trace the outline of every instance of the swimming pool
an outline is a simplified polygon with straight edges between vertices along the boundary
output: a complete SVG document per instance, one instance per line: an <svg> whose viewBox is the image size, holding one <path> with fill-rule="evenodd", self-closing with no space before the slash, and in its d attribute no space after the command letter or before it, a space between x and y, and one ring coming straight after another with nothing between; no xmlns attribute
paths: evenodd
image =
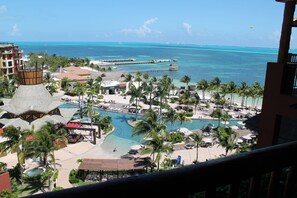
<svg viewBox="0 0 297 198"><path fill-rule="evenodd" d="M132 145L139 144L141 136L131 137L132 133L132 127L126 122L135 117L134 115L121 113L122 112L114 112L99 110L97 109L98 112L100 112L101 118L108 116L112 117L112 122L115 128L115 130L107 136L104 141L101 145L102 149L109 153L113 153L113 149L117 147L117 154L122 155L127 153ZM184 122L181 127L185 127L191 130L200 129L210 123L217 127L219 123L218 120L213 120L208 119L204 120L192 120L192 122ZM62 105L61 108L77 108L77 105L68 103ZM239 120L230 120L227 126L236 125ZM176 129L180 127L180 123L178 122L173 125L173 129ZM168 124L168 129L170 129L170 124Z"/></svg>

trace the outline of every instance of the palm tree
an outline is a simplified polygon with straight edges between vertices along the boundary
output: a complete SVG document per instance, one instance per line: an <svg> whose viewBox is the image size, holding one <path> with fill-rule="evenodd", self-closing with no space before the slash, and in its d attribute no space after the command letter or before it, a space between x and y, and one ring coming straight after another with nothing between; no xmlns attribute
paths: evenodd
<svg viewBox="0 0 297 198"><path fill-rule="evenodd" d="M70 84L71 80L69 78L65 77L63 79L62 77L61 84L61 88L65 91L63 92L68 93L70 90Z"/></svg>
<svg viewBox="0 0 297 198"><path fill-rule="evenodd" d="M179 101L182 103L187 105L188 106L191 100L191 92L188 90L187 90L184 92L183 93L179 98Z"/></svg>
<svg viewBox="0 0 297 198"><path fill-rule="evenodd" d="M180 129L182 125L182 123L187 122L191 122L191 119L186 116L186 112L181 112L177 114L177 120L179 120L180 124Z"/></svg>
<svg viewBox="0 0 297 198"><path fill-rule="evenodd" d="M230 99L231 105L234 104L234 100L233 96L236 92L237 87L235 83L233 82L235 81L231 81L227 84L227 88L229 95L230 93Z"/></svg>
<svg viewBox="0 0 297 198"><path fill-rule="evenodd" d="M142 77L142 73L140 72L136 72L135 77L134 81L135 80L137 83L138 81L138 87L140 87L142 80L141 75Z"/></svg>
<svg viewBox="0 0 297 198"><path fill-rule="evenodd" d="M142 76L144 80L144 81L148 81L150 77L148 73L144 73Z"/></svg>
<svg viewBox="0 0 297 198"><path fill-rule="evenodd" d="M73 90L75 94L77 94L79 97L79 108L81 113L80 114L82 119L82 110L81 99L81 95L82 97L82 101L83 99L83 95L85 94L86 90L86 89L85 85L80 83L81 82L75 81L74 88L74 90Z"/></svg>
<svg viewBox="0 0 297 198"><path fill-rule="evenodd" d="M30 135L31 135L30 131L26 130L21 131L20 129L15 127L11 125L5 128L4 131L3 137L8 139L5 141L0 143L0 151L3 152L15 152L16 150L18 163L20 165L21 183L22 181L22 177L24 166L25 159L26 155L26 147L25 149L26 138Z"/></svg>
<svg viewBox="0 0 297 198"><path fill-rule="evenodd" d="M151 109L152 105L153 96L154 92L154 87L152 82L144 82L142 85L143 89L144 93L143 91L143 97L141 98L145 99L146 103L148 102L149 104L149 109Z"/></svg>
<svg viewBox="0 0 297 198"><path fill-rule="evenodd" d="M259 99L259 98L263 96L263 91L264 91L260 84L257 82L256 82L250 87L252 87L252 91L253 95L252 95L254 102L253 107L256 107L257 103Z"/></svg>
<svg viewBox="0 0 297 198"><path fill-rule="evenodd" d="M231 120L230 119L230 114L229 116L228 112L225 112L223 113L221 118L224 123L224 126L226 126L227 121Z"/></svg>
<svg viewBox="0 0 297 198"><path fill-rule="evenodd" d="M128 89L129 87L129 90L132 85L133 80L134 76L130 73L127 73L129 74L126 74L124 78L124 82L127 82L128 84Z"/></svg>
<svg viewBox="0 0 297 198"><path fill-rule="evenodd" d="M99 76L95 79L94 84L95 88L95 92L97 95L101 93L102 83L102 77Z"/></svg>
<svg viewBox="0 0 297 198"><path fill-rule="evenodd" d="M160 121L162 121L162 114L163 102L166 102L166 96L168 96L170 92L171 87L173 80L173 79L168 77L167 75L163 75L161 79L159 79L159 85L157 86L156 95L159 99L160 104L160 109L159 114L161 117Z"/></svg>
<svg viewBox="0 0 297 198"><path fill-rule="evenodd" d="M199 146L202 141L202 136L198 133L194 133L190 135L190 138L191 136L196 144L196 160L194 161L198 162L198 150Z"/></svg>
<svg viewBox="0 0 297 198"><path fill-rule="evenodd" d="M207 80L203 79L198 82L197 83L196 88L197 90L201 90L202 92L202 99L205 100L205 91L208 89L209 85Z"/></svg>
<svg viewBox="0 0 297 198"><path fill-rule="evenodd" d="M47 131L41 130L35 134L35 139L31 143L29 147L30 150L31 148L34 152L34 156L36 157L40 157L42 160L43 165L47 165L47 159L50 153L54 151L55 150L54 145L54 141L50 134Z"/></svg>
<svg viewBox="0 0 297 198"><path fill-rule="evenodd" d="M168 112L166 114L166 122L170 122L171 126L171 130L169 131L173 131L173 125L176 121L177 119L177 115L176 111L172 108L169 108Z"/></svg>
<svg viewBox="0 0 297 198"><path fill-rule="evenodd" d="M222 99L225 101L226 101L226 98L225 98L227 94L230 94L230 90L229 92L227 84L221 84L220 87L220 89L218 93L220 94ZM231 105L231 100L230 98L229 105ZM213 93L216 94L216 93L217 92Z"/></svg>
<svg viewBox="0 0 297 198"><path fill-rule="evenodd" d="M187 75L183 76L180 80L182 82L186 84L186 87L188 91L188 85L191 80L191 77Z"/></svg>
<svg viewBox="0 0 297 198"><path fill-rule="evenodd" d="M194 105L195 109L195 114L196 112L198 104L199 106L200 101L200 97L197 95L195 95L195 96L191 98L190 102Z"/></svg>
<svg viewBox="0 0 297 198"><path fill-rule="evenodd" d="M263 98L264 91L264 87L261 87L261 85L257 91L257 95L256 108L258 105L258 101L259 103L260 98ZM256 109L257 111L257 108Z"/></svg>
<svg viewBox="0 0 297 198"><path fill-rule="evenodd" d="M248 84L247 86L246 82L241 82L241 85L237 86L237 92L238 96L242 97L241 104L242 108L244 105L244 100L246 96L246 89L248 88Z"/></svg>
<svg viewBox="0 0 297 198"><path fill-rule="evenodd" d="M29 143L28 148L32 152L34 153L34 156L41 157L42 159L43 164L46 165L48 164L48 157L51 155L52 158L54 158L54 151L58 149L58 144L56 143L62 143L66 144L67 142L66 134L66 130L62 129L57 130L56 125L55 125L49 122L46 123L46 124L41 127L39 131L34 134L34 139Z"/></svg>
<svg viewBox="0 0 297 198"><path fill-rule="evenodd" d="M210 83L210 87L211 87L218 92L221 82L221 80L217 77L215 77Z"/></svg>
<svg viewBox="0 0 297 198"><path fill-rule="evenodd" d="M217 139L220 145L225 148L225 156L227 156L229 151L232 151L235 147L236 143L235 142L236 138L236 134L234 133L230 127L219 127L215 129L213 135L214 138Z"/></svg>
<svg viewBox="0 0 297 198"><path fill-rule="evenodd" d="M160 134L166 129L166 125L158 122L158 117L157 113L152 110L148 110L143 116L143 120L141 120L138 122L136 124L133 128L133 132L132 136L134 136L143 135L143 139L147 138L148 137L152 137L150 136L154 133Z"/></svg>
<svg viewBox="0 0 297 198"><path fill-rule="evenodd" d="M138 105L139 107L138 102L139 99L142 95L142 87L140 86L136 88L133 84L130 88L130 90L126 93L129 95L131 95L130 101L129 102L133 104L135 100L136 109L135 116L135 120L137 120L138 112Z"/></svg>
<svg viewBox="0 0 297 198"><path fill-rule="evenodd" d="M245 89L245 97L246 95L245 101L245 105L247 108L248 104L248 98L251 97L252 97L253 91L252 93L252 88L250 85L249 87Z"/></svg>
<svg viewBox="0 0 297 198"><path fill-rule="evenodd" d="M9 79L8 77L4 77L1 81L1 91L4 96L7 96L12 97L16 89L16 83L15 79Z"/></svg>
<svg viewBox="0 0 297 198"><path fill-rule="evenodd" d="M102 78L101 77L97 77L96 80L90 79L87 81L86 85L87 93L89 98L87 102L87 112L86 112L89 117L91 121L91 129L92 127L92 118L97 114L96 111L93 110L94 98L95 95L98 95L99 91L101 88L101 82Z"/></svg>
<svg viewBox="0 0 297 198"><path fill-rule="evenodd" d="M151 133L151 139L147 140L146 139L145 145L147 145L147 149L144 150L140 153L143 154L151 153L152 156L153 154L153 161L156 162L157 162L157 169L159 172L160 166L160 161L163 153L169 154L173 152L173 148L171 144L165 142L165 138L159 135L158 133L155 132Z"/></svg>
<svg viewBox="0 0 297 198"><path fill-rule="evenodd" d="M220 126L220 124L222 116L222 110L219 108L216 109L212 112L210 116L214 118L218 118L218 126Z"/></svg>

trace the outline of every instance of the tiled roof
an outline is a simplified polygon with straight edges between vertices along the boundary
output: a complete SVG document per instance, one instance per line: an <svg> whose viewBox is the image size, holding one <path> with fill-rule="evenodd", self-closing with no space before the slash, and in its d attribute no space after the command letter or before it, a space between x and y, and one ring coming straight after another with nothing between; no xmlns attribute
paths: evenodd
<svg viewBox="0 0 297 198"><path fill-rule="evenodd" d="M143 159L142 161L141 161L125 159L84 159L78 168L78 169L82 170L97 171L108 171L127 170L131 170L142 169L146 167Z"/></svg>

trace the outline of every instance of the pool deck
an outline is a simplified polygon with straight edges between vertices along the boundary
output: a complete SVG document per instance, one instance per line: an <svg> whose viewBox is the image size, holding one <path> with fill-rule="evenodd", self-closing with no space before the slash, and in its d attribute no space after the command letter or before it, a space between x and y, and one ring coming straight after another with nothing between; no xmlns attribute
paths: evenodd
<svg viewBox="0 0 297 198"><path fill-rule="evenodd" d="M115 152L107 152L100 147L105 137L102 138L97 140L96 146L86 139L78 143L72 144L68 144L67 147L55 151L56 167L59 171L57 182L57 186L65 188L71 188L74 186L68 181L69 174L72 169L77 169L79 165L77 161L84 158L116 159L120 159L119 153ZM182 158L183 165L192 164L196 157L196 148L190 149L185 149L183 145L179 145L181 146L176 146L176 148L172 154L168 157L172 159L176 159L179 154ZM225 153L225 149L217 145L211 147L203 148L199 147L198 156L198 161L201 162L219 157L220 155ZM124 109L123 106L129 104L130 96L110 95L105 95L104 98L105 101L114 101L114 103L110 103L110 106L116 108L121 109L122 112L127 113L127 109ZM0 161L7 163L8 168L14 167L17 163L17 158L15 153L13 153L0 158ZM196 119L209 119L212 118L208 116L208 112L202 111L195 111L193 118ZM31 160L26 160L26 168L30 168L36 166L38 166L38 162ZM145 108L148 108L148 105L141 103L140 105ZM178 104L173 104L169 103L173 108Z"/></svg>

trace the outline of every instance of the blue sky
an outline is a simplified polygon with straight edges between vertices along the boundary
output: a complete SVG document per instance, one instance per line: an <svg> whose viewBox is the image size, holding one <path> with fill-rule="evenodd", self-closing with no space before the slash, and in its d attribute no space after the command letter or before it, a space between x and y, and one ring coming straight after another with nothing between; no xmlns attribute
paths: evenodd
<svg viewBox="0 0 297 198"><path fill-rule="evenodd" d="M186 0L151 0L147 1L135 0L46 0L0 0L0 18L1 22L0 33L1 42L32 41L59 41L132 42L182 43L205 45L250 46L257 47L278 47L283 16L284 4L271 0L228 0L224 1ZM294 32L292 38L294 41Z"/></svg>

